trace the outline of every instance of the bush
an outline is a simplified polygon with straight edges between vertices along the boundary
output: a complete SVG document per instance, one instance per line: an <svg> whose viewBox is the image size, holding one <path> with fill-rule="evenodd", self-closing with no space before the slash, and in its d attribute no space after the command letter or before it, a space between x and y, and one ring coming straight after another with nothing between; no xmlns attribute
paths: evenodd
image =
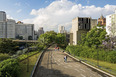
<svg viewBox="0 0 116 77"><path fill-rule="evenodd" d="M73 55L82 57L87 58L91 58L97 60L98 59L102 61L107 61L112 63L116 63L116 51L105 51L105 50L101 48L102 49L99 48L97 49L94 47L91 48L87 46L78 46L80 45L75 46L71 45L73 46L68 46L67 45L66 50Z"/></svg>
<svg viewBox="0 0 116 77"><path fill-rule="evenodd" d="M111 51L109 54L108 52L107 61L112 63L116 63L116 51Z"/></svg>
<svg viewBox="0 0 116 77"><path fill-rule="evenodd" d="M0 61L10 58L10 55L6 54L0 53Z"/></svg>
<svg viewBox="0 0 116 77"><path fill-rule="evenodd" d="M19 64L17 60L15 59L6 59L8 60L4 60L4 61L0 63L0 73L1 73L0 77L18 77L20 72L19 73L20 69Z"/></svg>

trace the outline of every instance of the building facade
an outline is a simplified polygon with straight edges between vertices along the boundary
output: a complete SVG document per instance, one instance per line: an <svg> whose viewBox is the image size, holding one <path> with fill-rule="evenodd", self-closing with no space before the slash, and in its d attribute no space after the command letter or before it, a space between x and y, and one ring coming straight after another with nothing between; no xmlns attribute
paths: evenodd
<svg viewBox="0 0 116 77"><path fill-rule="evenodd" d="M116 11L115 9L115 13L110 15L107 15L106 18L106 31L108 35L112 37L116 36Z"/></svg>
<svg viewBox="0 0 116 77"><path fill-rule="evenodd" d="M0 38L6 38L7 36L7 29L6 31L7 27L6 23L7 25L6 20L6 13L4 11L0 11Z"/></svg>
<svg viewBox="0 0 116 77"><path fill-rule="evenodd" d="M7 30L6 28L7 32L7 38L15 38L15 20L9 19L7 19Z"/></svg>
<svg viewBox="0 0 116 77"><path fill-rule="evenodd" d="M106 24L106 17L105 19L103 15L102 14L100 18L98 18L98 25L105 26Z"/></svg>
<svg viewBox="0 0 116 77"><path fill-rule="evenodd" d="M61 33L66 33L65 27L63 26L59 26L58 32Z"/></svg>
<svg viewBox="0 0 116 77"><path fill-rule="evenodd" d="M41 26L38 30L38 37L42 34L44 34L43 26L42 28Z"/></svg>
<svg viewBox="0 0 116 77"><path fill-rule="evenodd" d="M81 36L86 33L95 26L97 25L97 20L94 19L93 21L90 17L77 17L73 19L72 22L72 27L70 35L70 45L77 45L80 40L81 40Z"/></svg>
<svg viewBox="0 0 116 77"><path fill-rule="evenodd" d="M31 39L30 40L34 39L34 24L24 24L21 22L16 23L15 20L10 19L6 19L6 13L2 11L0 11L0 38L8 38L19 39L17 38L22 39L29 39L27 40Z"/></svg>
<svg viewBox="0 0 116 77"><path fill-rule="evenodd" d="M18 22L17 24L16 22L16 34L15 35L17 39L30 40L34 39L34 24L23 24L22 22Z"/></svg>

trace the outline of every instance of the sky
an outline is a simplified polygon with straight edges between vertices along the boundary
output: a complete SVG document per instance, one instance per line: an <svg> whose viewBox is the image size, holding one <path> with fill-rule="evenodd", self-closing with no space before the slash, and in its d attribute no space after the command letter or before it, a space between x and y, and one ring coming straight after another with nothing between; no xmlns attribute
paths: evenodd
<svg viewBox="0 0 116 77"><path fill-rule="evenodd" d="M90 17L94 19L98 19L103 13L104 17L107 15L114 13L114 11L116 8L116 0L0 0L0 11L5 11L8 19L13 19L17 21L21 21L25 23L34 24L35 26L35 30L37 30L40 28L38 27L43 27L45 31L48 31L53 30L57 32L59 26L65 26L66 30L70 31L72 24L72 19L78 16L81 17Z"/></svg>

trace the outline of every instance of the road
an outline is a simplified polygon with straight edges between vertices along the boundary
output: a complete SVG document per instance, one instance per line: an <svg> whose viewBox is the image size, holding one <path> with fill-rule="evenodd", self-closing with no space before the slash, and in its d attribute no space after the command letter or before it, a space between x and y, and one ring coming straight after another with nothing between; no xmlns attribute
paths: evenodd
<svg viewBox="0 0 116 77"><path fill-rule="evenodd" d="M37 68L36 73L35 71L35 76L33 77L106 77L108 76L103 76L98 73L94 70L80 63L81 62L76 61L73 59L69 57L68 58L67 63L66 61L65 63L63 58L65 55L64 53L59 51L55 51L54 48L50 47L44 54L40 64Z"/></svg>

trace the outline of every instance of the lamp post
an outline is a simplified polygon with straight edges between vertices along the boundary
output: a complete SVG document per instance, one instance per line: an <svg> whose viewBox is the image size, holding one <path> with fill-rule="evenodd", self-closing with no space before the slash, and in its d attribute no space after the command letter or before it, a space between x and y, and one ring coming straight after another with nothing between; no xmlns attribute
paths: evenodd
<svg viewBox="0 0 116 77"><path fill-rule="evenodd" d="M97 67L99 67L99 51L97 51ZM98 47L97 44L96 46L95 44L97 50Z"/></svg>
<svg viewBox="0 0 116 77"><path fill-rule="evenodd" d="M29 72L29 59L28 55L29 51L29 48L27 48L27 72Z"/></svg>

